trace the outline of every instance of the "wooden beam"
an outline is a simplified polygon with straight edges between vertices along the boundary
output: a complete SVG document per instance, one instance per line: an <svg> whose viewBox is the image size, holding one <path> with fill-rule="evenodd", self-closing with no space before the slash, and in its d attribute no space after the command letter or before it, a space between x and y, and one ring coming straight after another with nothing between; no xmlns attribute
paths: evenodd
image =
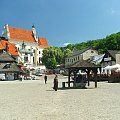
<svg viewBox="0 0 120 120"><path fill-rule="evenodd" d="M86 72L87 72L87 74L88 86L90 86L90 70L88 68Z"/></svg>

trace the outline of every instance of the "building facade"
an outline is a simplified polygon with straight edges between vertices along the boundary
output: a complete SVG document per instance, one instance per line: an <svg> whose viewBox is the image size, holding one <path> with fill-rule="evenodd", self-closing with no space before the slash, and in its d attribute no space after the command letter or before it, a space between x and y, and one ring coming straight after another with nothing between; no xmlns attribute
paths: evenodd
<svg viewBox="0 0 120 120"><path fill-rule="evenodd" d="M32 26L32 30L27 30L19 28L12 27L7 24L4 26L4 30L2 34L3 37L7 38L10 43L14 43L17 48L19 55L18 59L18 63L19 63L23 62L22 63L31 65L36 66L42 64L41 60L42 54L43 49L47 47L48 47L48 42L46 38L42 38L37 36L37 34L36 30L34 26Z"/></svg>
<svg viewBox="0 0 120 120"><path fill-rule="evenodd" d="M92 57L99 54L98 53L96 50L95 50L91 48L85 48L87 49L79 50L75 50L74 48L72 55L71 56L66 58L65 61L65 67L68 67L79 61L84 60L90 59Z"/></svg>

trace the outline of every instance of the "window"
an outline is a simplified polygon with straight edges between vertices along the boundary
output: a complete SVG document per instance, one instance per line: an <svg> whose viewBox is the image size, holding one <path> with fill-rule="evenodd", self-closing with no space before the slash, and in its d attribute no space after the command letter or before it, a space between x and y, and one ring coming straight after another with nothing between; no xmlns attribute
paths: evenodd
<svg viewBox="0 0 120 120"><path fill-rule="evenodd" d="M24 58L25 63L26 62L28 61L28 57L26 55Z"/></svg>
<svg viewBox="0 0 120 120"><path fill-rule="evenodd" d="M42 51L39 51L39 55L41 52Z"/></svg>
<svg viewBox="0 0 120 120"><path fill-rule="evenodd" d="M6 68L10 68L10 65L12 64L8 63L7 63L5 67Z"/></svg>
<svg viewBox="0 0 120 120"><path fill-rule="evenodd" d="M35 49L34 48L33 53L35 53Z"/></svg>

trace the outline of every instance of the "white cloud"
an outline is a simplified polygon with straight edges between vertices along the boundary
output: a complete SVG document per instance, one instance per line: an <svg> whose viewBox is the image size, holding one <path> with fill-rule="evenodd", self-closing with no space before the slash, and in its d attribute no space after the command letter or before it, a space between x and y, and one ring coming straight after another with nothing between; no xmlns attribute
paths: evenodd
<svg viewBox="0 0 120 120"><path fill-rule="evenodd" d="M71 43L65 43L62 45L66 46L70 44Z"/></svg>

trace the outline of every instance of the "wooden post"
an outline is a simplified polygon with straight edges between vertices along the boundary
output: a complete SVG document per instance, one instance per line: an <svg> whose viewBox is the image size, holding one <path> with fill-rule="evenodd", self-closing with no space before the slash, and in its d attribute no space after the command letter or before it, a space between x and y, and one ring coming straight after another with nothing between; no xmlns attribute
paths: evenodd
<svg viewBox="0 0 120 120"><path fill-rule="evenodd" d="M95 88L97 88L97 70L93 73L95 73Z"/></svg>
<svg viewBox="0 0 120 120"><path fill-rule="evenodd" d="M88 69L87 74L88 86L90 86L90 69L89 71Z"/></svg>
<svg viewBox="0 0 120 120"><path fill-rule="evenodd" d="M70 75L71 73L69 68L68 75L68 87L70 87Z"/></svg>

